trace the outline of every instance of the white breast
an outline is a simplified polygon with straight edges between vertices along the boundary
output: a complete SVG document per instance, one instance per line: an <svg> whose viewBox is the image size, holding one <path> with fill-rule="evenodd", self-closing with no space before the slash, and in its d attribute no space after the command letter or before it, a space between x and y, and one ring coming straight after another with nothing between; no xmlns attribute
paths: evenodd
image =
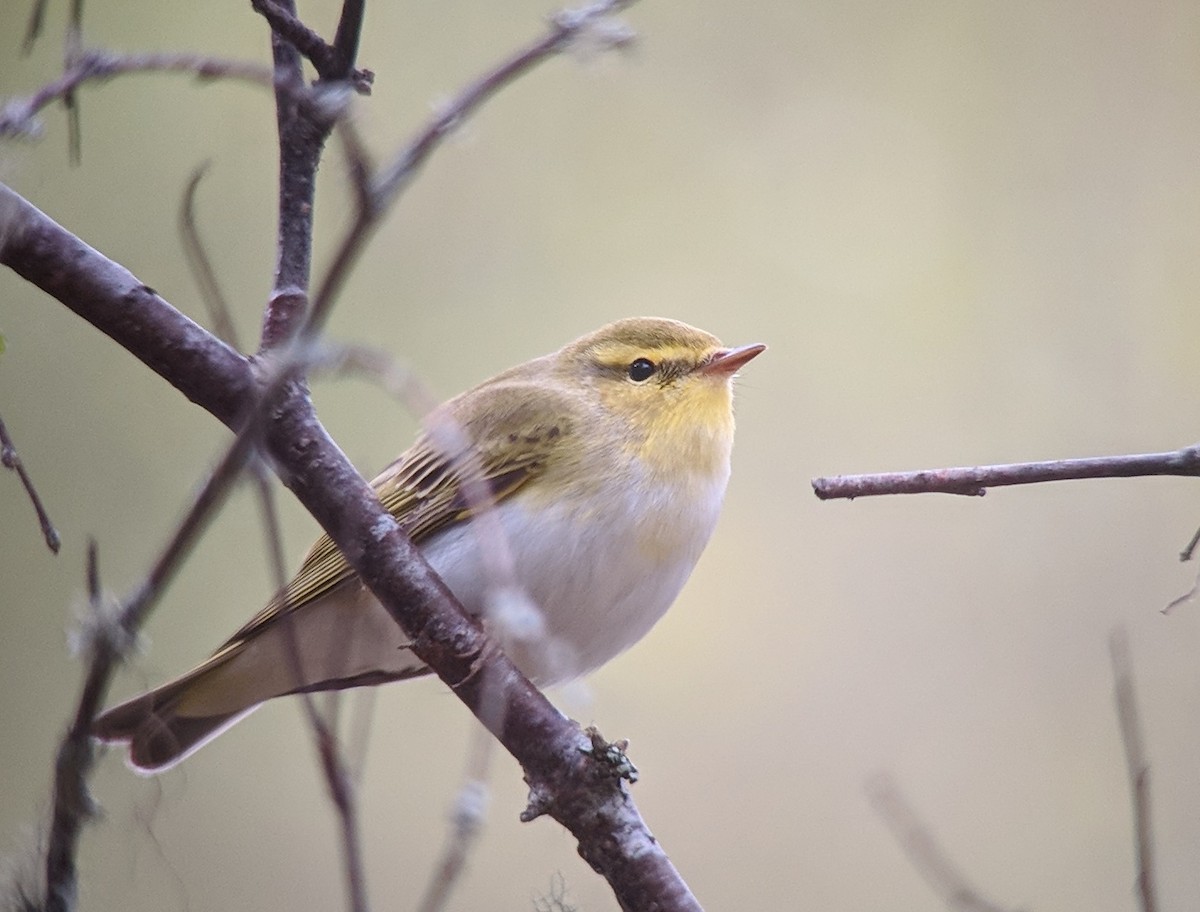
<svg viewBox="0 0 1200 912"><path fill-rule="evenodd" d="M728 477L728 469L703 479L693 476L648 486L656 494L632 494L645 486L615 483L604 497L589 498L589 510L572 509L561 502L540 504L535 518L517 496L501 503L494 511L512 559L516 581L540 612L542 624L533 626L533 636L502 636L506 652L532 681L543 686L570 680L600 666L639 640L662 617L686 582L713 530ZM489 596L502 581L485 571L482 548L491 547L484 522L455 526L431 538L421 550L470 613L483 616Z"/></svg>

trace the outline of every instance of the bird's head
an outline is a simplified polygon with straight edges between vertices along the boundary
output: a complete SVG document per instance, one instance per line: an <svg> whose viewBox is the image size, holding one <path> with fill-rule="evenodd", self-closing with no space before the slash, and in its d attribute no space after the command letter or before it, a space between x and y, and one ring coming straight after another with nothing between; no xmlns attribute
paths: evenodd
<svg viewBox="0 0 1200 912"><path fill-rule="evenodd" d="M732 382L737 371L766 348L760 343L733 348L725 347L715 336L679 321L657 318L628 318L610 324L569 344L556 355L558 369L566 373L566 380L600 399L604 412L616 424L624 425L628 432L616 436L623 446L633 449L656 468L677 471L706 471L720 464L727 466L733 431Z"/></svg>

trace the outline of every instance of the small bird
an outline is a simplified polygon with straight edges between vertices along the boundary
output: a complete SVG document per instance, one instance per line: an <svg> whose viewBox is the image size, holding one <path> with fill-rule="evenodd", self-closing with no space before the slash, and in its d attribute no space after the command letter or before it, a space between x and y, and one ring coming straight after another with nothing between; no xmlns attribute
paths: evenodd
<svg viewBox="0 0 1200 912"><path fill-rule="evenodd" d="M486 510L515 582L538 621L501 638L506 654L539 687L568 681L599 667L641 639L662 616L684 586L713 530L729 477L733 435L732 384L736 371L766 348L761 343L726 349L714 336L680 322L656 318L627 318L608 325L554 352L503 372L433 410L416 442L371 483L376 493L468 612L482 619L496 604L495 560L481 511ZM406 635L360 580L327 535L314 544L296 575L269 604L196 669L102 713L93 723L92 736L107 742L129 742L130 762L136 770L155 772L176 764L271 697L376 684L429 674L430 670L410 651Z"/></svg>

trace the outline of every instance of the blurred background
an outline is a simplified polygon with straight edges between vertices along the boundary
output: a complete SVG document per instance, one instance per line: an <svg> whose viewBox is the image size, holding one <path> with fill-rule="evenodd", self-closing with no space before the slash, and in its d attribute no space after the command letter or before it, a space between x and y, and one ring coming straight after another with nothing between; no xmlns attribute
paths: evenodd
<svg viewBox="0 0 1200 912"><path fill-rule="evenodd" d="M808 482L820 475L1172 449L1196 440L1200 343L1200 8L1194 3L724 3L641 2L624 17L641 38L631 52L556 59L504 92L441 149L372 243L329 327L335 339L384 346L444 397L622 315L671 315L716 332L727 344L769 343L740 381L734 472L719 530L676 607L644 642L556 701L574 717L631 742L638 806L706 907L926 910L939 904L869 804L866 782L888 772L981 893L1010 908L1132 909L1135 871L1126 775L1114 710L1107 638L1118 624L1128 631L1150 762L1159 886L1164 909L1200 906L1200 603L1159 611L1191 586L1195 569L1176 556L1200 523L1200 490L1192 479L1109 480L994 491L983 499L930 496L819 503ZM142 576L229 436L225 429L52 299L0 273L0 411L65 540L60 556L49 555L15 475L0 473L0 851L17 866L45 816L53 751L79 687L80 667L66 647L83 601L86 540L97 537L105 587L122 595ZM266 91L168 76L133 76L82 90L83 165L69 167L63 111L48 111L44 139L0 150L0 178L200 321L205 315L176 238L176 207L191 171L210 160L198 205L201 228L245 339L253 340L273 269L274 119ZM252 907L341 908L344 896L334 822L298 705L278 700L162 778L136 778L111 750L93 784L104 815L82 842L83 909L211 911ZM441 848L474 720L433 680L378 691L360 795L371 898L380 908L413 908ZM374 95L357 103L358 125L379 158L390 154L456 88L540 31L548 0L372 4L360 60L377 74ZM190 668L259 608L271 589L254 498L242 487L173 585L146 630L146 650L118 679L114 700ZM553 822L518 823L526 792L508 756L495 761L489 819L450 909L531 909L561 876L568 902L585 911L617 907ZM181 50L268 62L267 31L246 3L88 3L86 42L111 49ZM416 424L389 395L358 380L321 380L314 391L325 423L368 476L408 445ZM1 0L0 95L27 94L56 74L65 4L51 4L45 37L26 59L18 52L27 3ZM319 274L351 209L336 141L321 171L316 267ZM285 494L286 551L296 563L319 530ZM335 3L301 3L304 18L328 35L336 22Z"/></svg>

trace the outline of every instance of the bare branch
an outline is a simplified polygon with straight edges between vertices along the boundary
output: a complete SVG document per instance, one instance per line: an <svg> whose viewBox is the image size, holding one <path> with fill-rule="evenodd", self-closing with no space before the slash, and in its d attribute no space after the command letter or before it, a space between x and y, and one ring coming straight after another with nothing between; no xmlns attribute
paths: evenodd
<svg viewBox="0 0 1200 912"><path fill-rule="evenodd" d="M36 136L41 129L35 116L54 101L69 99L78 88L89 82L105 81L127 73L173 72L193 74L204 80L233 79L269 86L273 84L272 72L261 65L191 54L169 53L151 53L122 55L94 50L77 53L63 74L28 97L10 100L0 112L0 136Z"/></svg>
<svg viewBox="0 0 1200 912"><path fill-rule="evenodd" d="M872 806L892 832L895 839L913 866L947 907L958 912L1008 912L1005 908L984 898L971 886L958 868L946 856L926 826L920 819L889 776L882 773L874 777L867 785L868 796Z"/></svg>
<svg viewBox="0 0 1200 912"><path fill-rule="evenodd" d="M816 496L822 500L896 494L937 493L982 496L987 488L1079 479L1154 476L1200 476L1200 444L1169 452L1062 460L998 465L933 469L908 472L820 477L811 481Z"/></svg>
<svg viewBox="0 0 1200 912"><path fill-rule="evenodd" d="M277 348L296 336L305 319L308 308L317 166L333 123L329 118L317 118L294 102L293 90L304 85L301 53L286 36L273 29L271 39L275 81L278 87L275 94L280 173L276 231L276 266L271 295L264 311L260 340L260 353ZM294 0L282 0L277 6L283 12L295 18Z"/></svg>
<svg viewBox="0 0 1200 912"><path fill-rule="evenodd" d="M60 551L61 539L48 514L31 478L28 474L2 419L0 419L0 464L16 472L36 513L44 539L49 549L56 554Z"/></svg>
<svg viewBox="0 0 1200 912"><path fill-rule="evenodd" d="M1193 559L1196 549L1200 543L1200 528L1198 528L1185 547L1180 553L1179 558L1181 562L1187 562Z"/></svg>
<svg viewBox="0 0 1200 912"><path fill-rule="evenodd" d="M1134 816L1134 832L1138 871L1137 876L1138 895L1142 912L1156 912L1157 906L1154 870L1153 836L1149 792L1149 767L1145 755L1133 679L1127 635L1123 628L1117 628L1110 637L1110 650L1114 680L1114 693L1118 720L1125 752Z"/></svg>
<svg viewBox="0 0 1200 912"><path fill-rule="evenodd" d="M22 46L22 53L28 55L40 36L44 26L45 12L48 5L48 0L34 0L32 5Z"/></svg>
<svg viewBox="0 0 1200 912"><path fill-rule="evenodd" d="M285 8L273 0L251 0L252 8L267 20L275 34L292 45L298 52L311 62L323 81L349 81L360 95L369 95L375 74L368 70L354 68L353 64L357 55L358 39L362 23L363 7L361 2L347 2L343 4L343 12L335 42L332 46L300 20L293 9Z"/></svg>
<svg viewBox="0 0 1200 912"><path fill-rule="evenodd" d="M1200 569L1197 574L1188 590L1173 599L1164 606L1160 611L1163 615L1171 613L1175 608L1192 600L1200 590Z"/></svg>
<svg viewBox="0 0 1200 912"><path fill-rule="evenodd" d="M352 67L357 58L365 11L365 0L343 0L342 10L335 36L333 47L336 67L333 73L322 78L352 79L361 93L368 94L374 74L367 70L357 70ZM365 77L365 85L359 86L359 73Z"/></svg>

